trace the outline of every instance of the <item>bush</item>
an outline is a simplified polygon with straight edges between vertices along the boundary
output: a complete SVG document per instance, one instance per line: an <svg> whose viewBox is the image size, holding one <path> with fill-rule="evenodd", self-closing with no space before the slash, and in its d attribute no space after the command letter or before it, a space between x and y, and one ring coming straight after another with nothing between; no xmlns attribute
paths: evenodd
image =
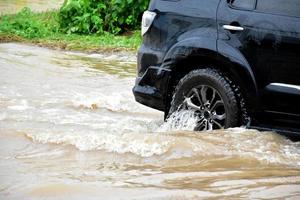
<svg viewBox="0 0 300 200"><path fill-rule="evenodd" d="M149 3L149 0L65 0L65 1L59 12L59 19L60 25L63 30L68 33L80 33L84 34L95 33L100 33L109 32L115 34L125 32L131 30L137 29L139 27L142 13L147 7Z"/></svg>
<svg viewBox="0 0 300 200"><path fill-rule="evenodd" d="M33 13L29 8L25 7L18 13L14 15L5 15L1 16L0 23L0 33L9 33L24 37L29 39L36 38L40 38L48 36L59 31L59 25L57 22L57 13L53 12L45 12L41 14Z"/></svg>

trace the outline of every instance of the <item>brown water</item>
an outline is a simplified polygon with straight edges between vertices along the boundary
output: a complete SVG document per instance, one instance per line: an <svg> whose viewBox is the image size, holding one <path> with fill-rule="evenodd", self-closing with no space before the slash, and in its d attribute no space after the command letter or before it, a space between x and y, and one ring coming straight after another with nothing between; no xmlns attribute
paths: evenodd
<svg viewBox="0 0 300 200"><path fill-rule="evenodd" d="M163 114L142 106L135 102L131 90L134 83L135 69L135 56L123 54L113 55L90 55L58 51L12 43L10 44L0 44L0 199L45 199L49 200L64 199L105 199L109 200L120 199L267 199L300 199L300 143L292 142L274 133L238 128L227 130L200 133L188 131L191 121L184 125L175 126L174 121L162 122Z"/></svg>
<svg viewBox="0 0 300 200"><path fill-rule="evenodd" d="M44 0L0 0L0 14L16 13L17 12L21 10L22 8L27 7L28 7L34 11L42 11L54 9L58 9L62 4L64 0L48 0L50 1Z"/></svg>

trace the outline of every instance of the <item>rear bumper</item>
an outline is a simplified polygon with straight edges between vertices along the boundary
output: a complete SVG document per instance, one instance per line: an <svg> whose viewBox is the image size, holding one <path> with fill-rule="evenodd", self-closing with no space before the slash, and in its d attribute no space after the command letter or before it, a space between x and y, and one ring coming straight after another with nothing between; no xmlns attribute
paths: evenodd
<svg viewBox="0 0 300 200"><path fill-rule="evenodd" d="M168 84L170 76L171 71L169 69L165 69L161 67L156 67L152 66L154 67L149 67L143 75L142 77L137 77L133 91L136 101L142 104L161 111L165 111L166 101L165 101L168 88Z"/></svg>

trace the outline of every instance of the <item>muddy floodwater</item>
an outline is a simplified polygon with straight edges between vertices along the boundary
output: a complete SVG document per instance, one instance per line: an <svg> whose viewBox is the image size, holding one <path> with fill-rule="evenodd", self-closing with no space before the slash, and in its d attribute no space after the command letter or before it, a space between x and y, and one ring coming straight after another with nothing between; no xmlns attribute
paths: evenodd
<svg viewBox="0 0 300 200"><path fill-rule="evenodd" d="M57 9L63 4L64 0L20 0L0 0L0 14L4 14L15 13L19 11L24 7L28 7L34 11L44 11L46 10Z"/></svg>
<svg viewBox="0 0 300 200"><path fill-rule="evenodd" d="M87 54L58 51L19 44L0 44L0 200L43 199L52 200L61 199L76 200L103 199L107 200L124 199L274 199L300 199L300 145L274 133L239 128L201 133L190 131L188 126L176 127L172 121L164 123L162 113L143 106L135 102L131 91L136 73L135 55L120 53L113 55Z"/></svg>

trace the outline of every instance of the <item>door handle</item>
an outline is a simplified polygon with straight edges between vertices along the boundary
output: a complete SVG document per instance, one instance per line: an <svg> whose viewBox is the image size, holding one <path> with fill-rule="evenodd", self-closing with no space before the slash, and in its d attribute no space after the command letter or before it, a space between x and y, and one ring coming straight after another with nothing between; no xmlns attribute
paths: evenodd
<svg viewBox="0 0 300 200"><path fill-rule="evenodd" d="M244 28L240 26L226 25L221 26L223 27L223 29L231 31L243 31L244 29Z"/></svg>

